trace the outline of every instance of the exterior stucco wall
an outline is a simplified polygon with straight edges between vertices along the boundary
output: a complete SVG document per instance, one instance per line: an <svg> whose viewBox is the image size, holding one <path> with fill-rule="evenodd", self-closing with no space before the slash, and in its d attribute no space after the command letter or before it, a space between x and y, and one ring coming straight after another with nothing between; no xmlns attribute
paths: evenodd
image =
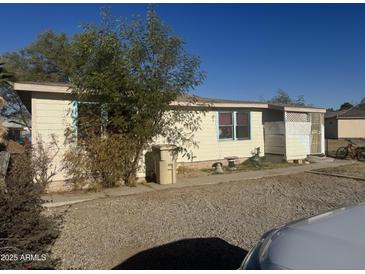
<svg viewBox="0 0 365 274"><path fill-rule="evenodd" d="M338 138L365 138L365 119L338 119Z"/></svg>

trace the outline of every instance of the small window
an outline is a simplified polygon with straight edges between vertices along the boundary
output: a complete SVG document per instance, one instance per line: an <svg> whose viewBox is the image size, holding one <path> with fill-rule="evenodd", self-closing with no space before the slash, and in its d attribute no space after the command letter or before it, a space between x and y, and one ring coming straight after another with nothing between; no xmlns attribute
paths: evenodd
<svg viewBox="0 0 365 274"><path fill-rule="evenodd" d="M237 112L236 115L236 139L246 139L250 138L249 118L249 114L246 112Z"/></svg>
<svg viewBox="0 0 365 274"><path fill-rule="evenodd" d="M232 112L219 112L219 139L233 139L233 119Z"/></svg>

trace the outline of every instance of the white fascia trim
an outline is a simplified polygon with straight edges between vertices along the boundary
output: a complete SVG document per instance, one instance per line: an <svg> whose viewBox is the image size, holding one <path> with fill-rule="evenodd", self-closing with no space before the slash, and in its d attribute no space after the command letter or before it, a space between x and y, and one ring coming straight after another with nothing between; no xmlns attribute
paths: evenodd
<svg viewBox="0 0 365 274"><path fill-rule="evenodd" d="M14 83L13 86L15 91L23 91L38 92L57 93L64 93L68 94L72 92L72 88L67 86L55 85L32 84L24 83Z"/></svg>

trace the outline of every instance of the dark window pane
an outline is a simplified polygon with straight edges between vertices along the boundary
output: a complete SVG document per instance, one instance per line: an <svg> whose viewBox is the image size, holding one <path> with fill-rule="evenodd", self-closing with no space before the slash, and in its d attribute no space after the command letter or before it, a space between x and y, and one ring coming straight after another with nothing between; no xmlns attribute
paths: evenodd
<svg viewBox="0 0 365 274"><path fill-rule="evenodd" d="M245 139L250 137L249 130L249 126L236 126L236 138L239 139Z"/></svg>
<svg viewBox="0 0 365 274"><path fill-rule="evenodd" d="M219 129L219 139L232 139L233 137L233 127L231 126L220 126Z"/></svg>
<svg viewBox="0 0 365 274"><path fill-rule="evenodd" d="M225 125L231 125L233 124L232 119L232 113L219 113L219 124L220 126Z"/></svg>
<svg viewBox="0 0 365 274"><path fill-rule="evenodd" d="M237 113L236 116L236 124L239 125L248 125L248 113Z"/></svg>

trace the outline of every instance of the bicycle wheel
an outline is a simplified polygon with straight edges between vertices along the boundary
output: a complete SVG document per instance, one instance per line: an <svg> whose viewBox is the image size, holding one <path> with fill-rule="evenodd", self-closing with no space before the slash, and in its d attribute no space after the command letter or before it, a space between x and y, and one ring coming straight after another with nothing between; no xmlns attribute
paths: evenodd
<svg viewBox="0 0 365 274"><path fill-rule="evenodd" d="M360 161L365 161L365 148L361 148L363 149L359 149L357 152L357 160Z"/></svg>
<svg viewBox="0 0 365 274"><path fill-rule="evenodd" d="M336 158L341 159L345 159L347 157L348 153L348 149L345 147L341 147L337 149L336 154Z"/></svg>

